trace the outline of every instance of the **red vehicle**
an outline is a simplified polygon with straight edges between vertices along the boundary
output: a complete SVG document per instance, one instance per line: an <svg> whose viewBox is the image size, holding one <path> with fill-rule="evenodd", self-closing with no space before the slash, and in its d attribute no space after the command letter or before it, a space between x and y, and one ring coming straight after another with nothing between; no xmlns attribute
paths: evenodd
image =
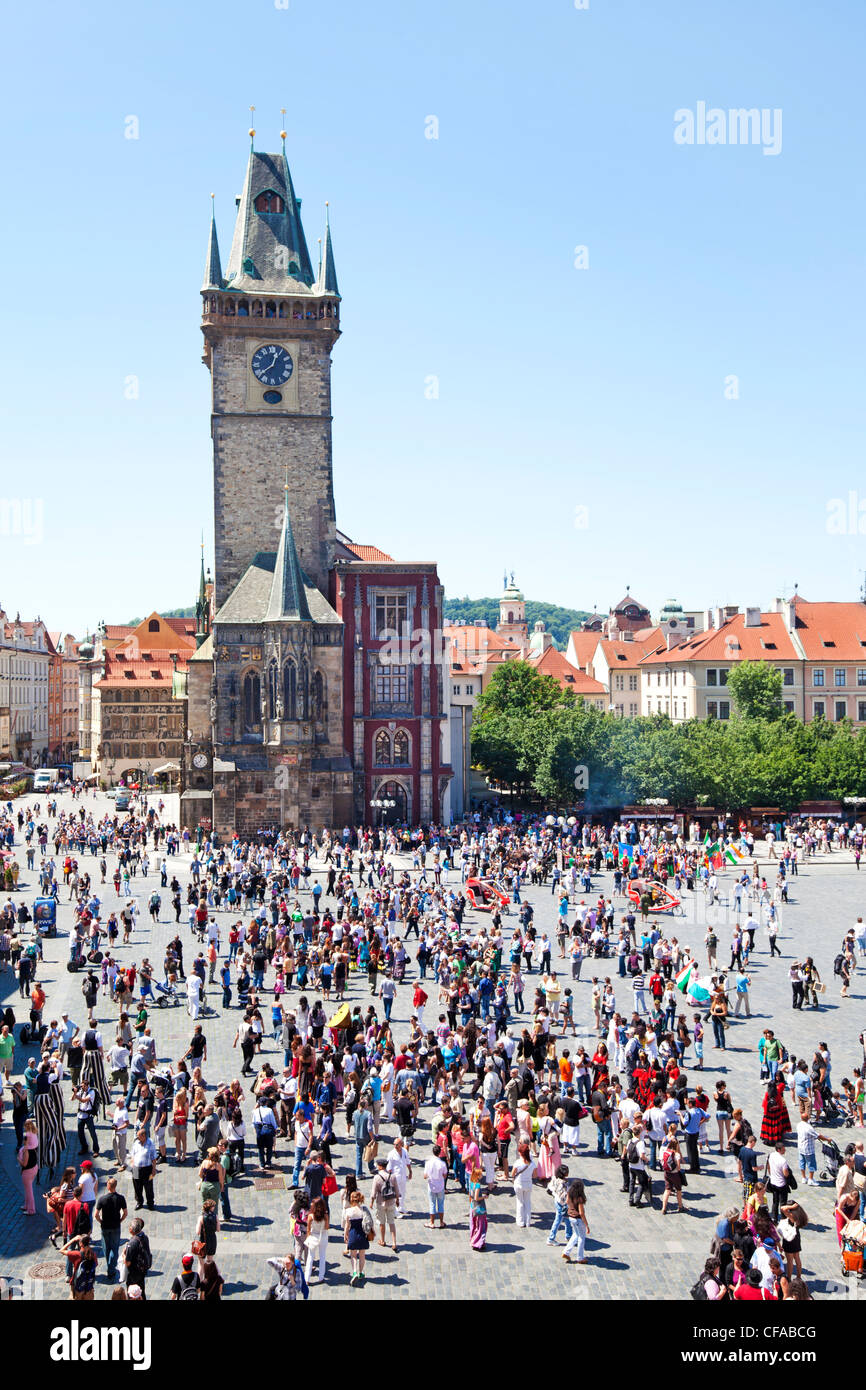
<svg viewBox="0 0 866 1390"><path fill-rule="evenodd" d="M510 899L508 894L499 889L489 880L484 880L476 878L469 878L466 883L466 895L472 907L479 911L491 912L497 907L507 910Z"/></svg>
<svg viewBox="0 0 866 1390"><path fill-rule="evenodd" d="M650 911L654 913L676 913L680 906L680 900L663 885L655 881L638 878L627 882L627 894L632 903L636 908L640 907L641 899L646 891L651 895L651 904Z"/></svg>

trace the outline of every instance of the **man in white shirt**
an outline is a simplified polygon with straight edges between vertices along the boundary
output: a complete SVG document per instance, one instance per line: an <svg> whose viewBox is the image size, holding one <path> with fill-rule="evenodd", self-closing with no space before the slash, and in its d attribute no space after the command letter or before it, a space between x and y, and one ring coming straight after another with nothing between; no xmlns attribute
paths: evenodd
<svg viewBox="0 0 866 1390"><path fill-rule="evenodd" d="M188 1006L190 1014L193 1020L198 1019L200 1011L201 992L202 986L201 980L197 973L191 971L187 979L187 986Z"/></svg>
<svg viewBox="0 0 866 1390"><path fill-rule="evenodd" d="M407 1184L412 1175L410 1156L402 1136L398 1135L395 1139L393 1147L387 1156L386 1164L387 1170L391 1175L398 1193L397 1202L397 1215L402 1218L406 1216L405 1203Z"/></svg>
<svg viewBox="0 0 866 1390"><path fill-rule="evenodd" d="M658 1159L658 1151L665 1138L667 1122L665 1112L659 1107L654 1105L648 1108L644 1114L643 1118L647 1128L647 1133L650 1143L650 1166L655 1170L661 1168Z"/></svg>
<svg viewBox="0 0 866 1390"><path fill-rule="evenodd" d="M113 1149L118 1171L126 1168L127 1139L129 1127L129 1116L124 1097L121 1096L117 1101L111 1119L113 1130Z"/></svg>
<svg viewBox="0 0 866 1390"><path fill-rule="evenodd" d="M770 1259L776 1254L775 1243L771 1237L767 1237L755 1250L750 1264L751 1268L760 1270L762 1277L762 1287L768 1291L772 1291L774 1287L773 1273L770 1267Z"/></svg>
<svg viewBox="0 0 866 1390"><path fill-rule="evenodd" d="M426 1223L429 1229L435 1229L435 1218L438 1214L440 1229L444 1229L444 1211L445 1183L447 1175L447 1166L440 1156L438 1150L433 1149L424 1166L424 1174L428 1187L430 1221Z"/></svg>

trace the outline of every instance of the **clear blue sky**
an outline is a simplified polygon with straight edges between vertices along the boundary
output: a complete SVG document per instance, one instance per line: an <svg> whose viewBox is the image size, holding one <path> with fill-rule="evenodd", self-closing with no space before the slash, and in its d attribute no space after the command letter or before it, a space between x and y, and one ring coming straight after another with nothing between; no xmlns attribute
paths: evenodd
<svg viewBox="0 0 866 1390"><path fill-rule="evenodd" d="M496 593L506 565L530 597L587 608L615 603L628 585L646 604L766 603L795 580L808 598L855 598L866 558L863 536L826 534L827 503L859 488L864 499L864 6L847 0L825 7L770 0L681 5L595 0L582 12L569 0L378 0L291 0L285 11L266 0L118 5L96 0L86 6L16 7L7 18L2 133L5 269L2 412L4 497L42 499L43 537L0 536L0 603L81 634L86 626L194 601L201 528L210 558L212 516L208 376L201 359L200 291L212 190L225 265L247 154L248 105L256 104L257 148L278 149L279 107L286 106L289 156L312 256L329 198L345 331L334 352L334 451L338 525L400 558L436 559L451 595ZM783 109L783 145L776 158L755 147L674 144L674 112L698 105ZM589 246L589 269L573 268L575 246ZM140 139L123 138L127 116L139 118ZM424 139L427 116L439 117L439 140ZM724 399L727 376L739 377L739 400ZM123 398L128 376L139 378L139 399ZM425 378L436 375L440 398L425 399ZM575 529L575 508L588 507L588 527Z"/></svg>

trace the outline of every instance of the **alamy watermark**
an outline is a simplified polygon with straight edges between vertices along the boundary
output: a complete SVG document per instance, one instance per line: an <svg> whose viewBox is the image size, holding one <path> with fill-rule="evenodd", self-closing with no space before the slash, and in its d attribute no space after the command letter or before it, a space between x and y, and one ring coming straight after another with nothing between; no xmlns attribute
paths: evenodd
<svg viewBox="0 0 866 1390"><path fill-rule="evenodd" d="M41 544L43 540L44 503L42 498L0 498L0 536L7 538L17 537L22 539L24 544L31 545Z"/></svg>
<svg viewBox="0 0 866 1390"><path fill-rule="evenodd" d="M711 107L704 101L697 101L695 109L681 108L674 112L674 142L680 145L747 145L760 146L764 156L776 156L782 152L782 108L723 108Z"/></svg>
<svg viewBox="0 0 866 1390"><path fill-rule="evenodd" d="M847 498L831 498L826 503L826 517L825 528L827 533L833 535L866 535L866 497L861 497L857 491L852 489L848 491Z"/></svg>

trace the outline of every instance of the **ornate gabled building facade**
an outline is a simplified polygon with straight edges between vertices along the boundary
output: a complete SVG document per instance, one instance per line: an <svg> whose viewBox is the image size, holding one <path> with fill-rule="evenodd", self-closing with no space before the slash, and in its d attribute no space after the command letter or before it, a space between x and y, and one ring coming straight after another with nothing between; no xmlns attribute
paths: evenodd
<svg viewBox="0 0 866 1390"><path fill-rule="evenodd" d="M393 820L442 819L450 770L447 753L447 707L434 635L442 610L436 565L399 565L374 547L355 547L337 532L331 445L331 354L340 334L340 297L327 216L318 271L312 267L282 137L280 154L251 151L225 274L212 216L202 297L203 359L211 372L215 526L213 620L190 664L182 814L185 824L213 826L220 834L316 824L338 826L372 820L369 801L391 799ZM414 652L403 663L377 622L384 612L409 629L429 628L429 654ZM384 762L384 738L375 739L381 725L391 740Z"/></svg>

